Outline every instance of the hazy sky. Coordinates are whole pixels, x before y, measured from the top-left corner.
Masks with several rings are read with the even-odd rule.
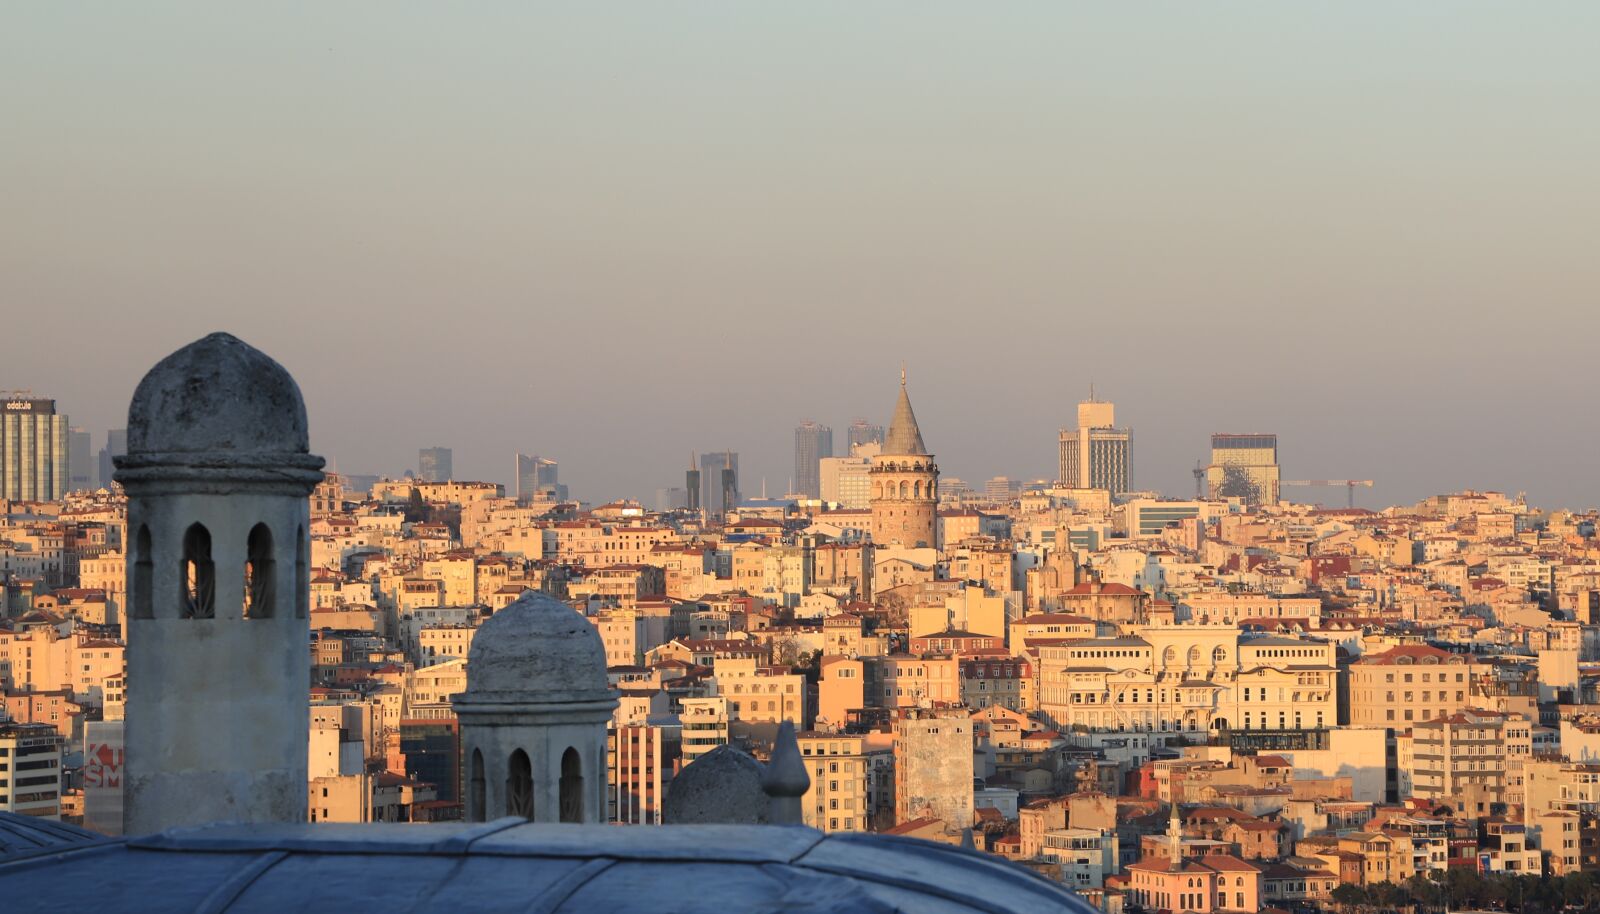
[[[509,481],[515,449],[555,457],[575,495],[591,500],[679,485],[689,450],[740,450],[745,491],[783,491],[792,473],[792,426],[809,416],[842,431],[854,415],[887,423],[903,359],[925,438],[948,476],[1054,476],[1057,434],[1092,381],[1134,431],[1134,484],[1185,495],[1212,431],[1277,431],[1287,477],[1374,477],[1373,505],[1469,486],[1525,491],[1545,506],[1600,504],[1595,374],[1600,267],[1600,3],[671,3],[277,4],[147,3],[13,3],[0,21],[0,387],[31,387],[97,433],[122,424],[133,384],[156,359],[205,332],[225,328],[270,353],[297,375],[310,407],[314,447],[349,472],[396,472],[415,466],[418,446],[453,446],[457,476]]]

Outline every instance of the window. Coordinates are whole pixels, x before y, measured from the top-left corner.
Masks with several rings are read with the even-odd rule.
[[[182,617],[192,619],[214,619],[215,605],[215,571],[212,556],[212,542],[208,531],[202,524],[194,523],[186,531],[183,542],[183,565],[184,601]]]
[[[275,613],[275,583],[276,571],[273,539],[270,529],[263,523],[259,523],[250,530],[247,543],[247,557],[244,576],[244,618],[249,619],[261,619],[272,618]]]
[[[531,763],[526,753],[518,748],[510,757],[506,782],[506,815],[520,817],[531,821],[534,816],[534,802]]]

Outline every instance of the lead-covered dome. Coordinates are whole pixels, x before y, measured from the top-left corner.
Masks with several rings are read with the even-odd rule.
[[[606,674],[606,654],[596,626],[566,604],[542,592],[530,591],[494,614],[475,632],[468,657],[466,698],[472,701],[543,703],[565,703],[609,699],[614,696]]]
[[[189,453],[276,454],[306,454],[309,450],[307,416],[300,390],[289,372],[267,355],[231,335],[219,332],[209,335],[169,355],[154,366],[138,384],[129,408],[127,447],[130,455]]]

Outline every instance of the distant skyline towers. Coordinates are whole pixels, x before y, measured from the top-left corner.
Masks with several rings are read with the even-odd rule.
[[[1115,496],[1130,490],[1131,430],[1115,427],[1114,403],[1096,400],[1091,389],[1090,399],[1078,403],[1077,429],[1061,429],[1059,436],[1059,481],[1065,487],[1105,489]]]
[[[69,427],[68,442],[69,488],[73,490],[93,490],[96,486],[95,472],[97,468],[92,443],[92,436],[87,430],[80,427]]]
[[[561,501],[566,499],[566,488],[560,484],[558,479],[559,467],[557,461],[536,455],[526,455],[518,452],[515,458],[516,480],[516,491],[518,499],[527,499],[542,495],[549,500]]]
[[[741,499],[738,480],[739,453],[730,451],[701,453],[699,461],[701,507],[714,514],[724,513],[737,506]]]
[[[685,498],[685,505],[688,511],[699,511],[703,505],[702,495],[701,472],[697,466],[694,453],[691,451],[688,470],[686,471],[684,488]]]
[[[113,458],[126,453],[127,449],[127,429],[114,429],[108,431],[105,445],[98,454],[99,486],[110,489],[114,481],[113,476],[114,471]]]
[[[857,418],[852,423],[847,431],[848,443],[848,449],[852,449],[859,445],[868,444],[882,445],[885,435],[884,429],[882,425],[873,424],[862,418]]]
[[[450,448],[440,447],[432,447],[419,450],[417,478],[426,482],[445,482],[453,479],[453,453]]]
[[[1280,500],[1280,470],[1278,464],[1276,435],[1265,433],[1218,433],[1212,435],[1211,463],[1206,469],[1208,496],[1213,499],[1240,498],[1246,505],[1275,504]]]
[[[69,488],[69,425],[67,416],[57,414],[55,400],[34,397],[30,392],[0,394],[0,499],[19,501],[42,501],[59,500]]]
[[[806,419],[795,430],[794,455],[794,493],[811,498],[820,498],[820,460],[833,456],[833,435],[831,427]]]

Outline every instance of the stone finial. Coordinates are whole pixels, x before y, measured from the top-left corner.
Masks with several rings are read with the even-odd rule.
[[[811,781],[799,749],[794,724],[790,721],[784,721],[779,726],[771,757],[762,777],[762,789],[770,799],[769,819],[772,824],[795,825],[803,824],[802,798],[810,787]]]

